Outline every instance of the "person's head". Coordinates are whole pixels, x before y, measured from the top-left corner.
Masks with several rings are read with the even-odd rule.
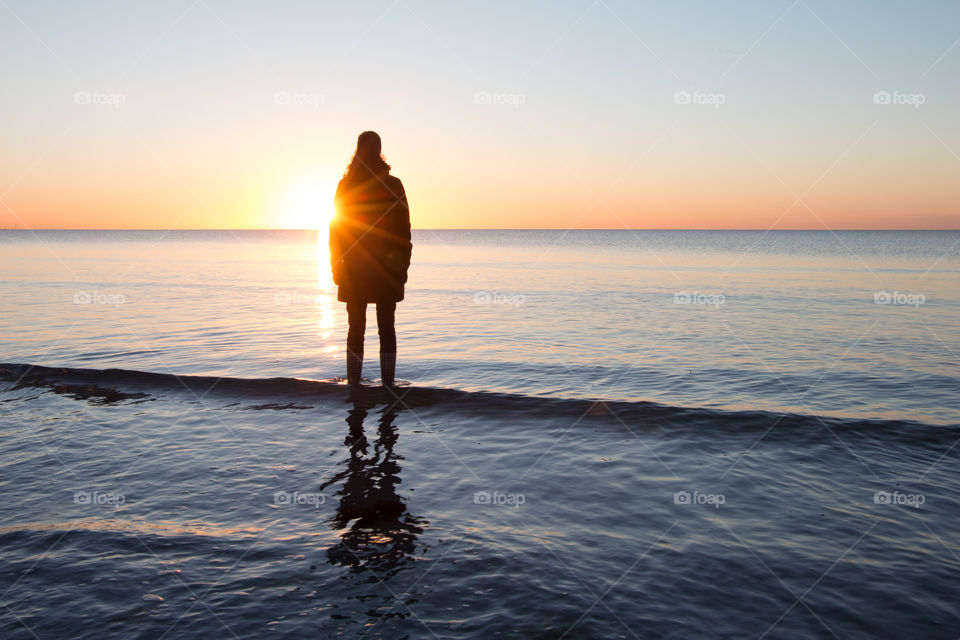
[[[380,136],[375,131],[364,131],[358,136],[356,154],[365,160],[374,160],[380,157],[382,148],[382,144]]]
[[[358,137],[356,151],[345,173],[345,177],[358,174],[377,174],[389,171],[390,167],[386,162],[382,154],[382,145],[380,136],[375,131],[364,131]]]

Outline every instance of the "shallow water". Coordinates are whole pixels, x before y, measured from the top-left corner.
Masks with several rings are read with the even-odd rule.
[[[399,312],[401,398],[372,387],[351,400],[341,384],[345,317],[325,279],[324,254],[315,234],[286,232],[5,232],[0,232],[0,350],[0,487],[0,637],[9,638],[373,637],[422,638],[957,637],[960,633],[960,495],[957,490],[958,233],[562,232],[416,232],[411,284]]]
[[[399,376],[420,385],[552,397],[654,401],[675,406],[786,411],[838,416],[917,420],[935,424],[960,424],[957,390],[960,347],[960,232],[417,231],[407,299],[398,306]],[[325,244],[312,232],[0,231],[0,296],[7,312],[0,319],[0,348],[6,361],[94,368],[115,367],[174,373],[264,377],[274,375],[326,379],[342,375],[346,315],[330,286]],[[367,354],[377,351],[371,311]],[[368,356],[367,377],[378,378],[378,364]]]
[[[558,401],[552,416],[525,408],[536,400],[413,389],[390,409],[384,392],[371,391],[352,403],[341,385],[305,382],[199,379],[74,370],[34,370],[5,366],[3,433],[5,516],[0,535],[0,582],[5,592],[4,637],[77,637],[332,637],[549,638],[826,637],[955,637],[959,628],[957,457],[944,454],[956,439],[956,429],[918,424],[676,409],[643,403],[607,405]]]

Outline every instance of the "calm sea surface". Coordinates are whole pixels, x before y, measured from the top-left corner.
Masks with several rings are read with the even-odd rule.
[[[675,406],[786,411],[846,417],[907,419],[939,424],[960,424],[958,381],[960,345],[960,232],[439,231],[417,230],[406,301],[398,309],[399,376],[418,385],[505,392],[547,397],[648,400]],[[57,232],[1,231],[0,236],[0,348],[9,362],[250,377],[285,376],[325,379],[344,375],[345,311],[331,286],[324,240],[312,232]],[[375,321],[370,311],[367,354],[376,355]],[[370,357],[364,374],[376,380],[379,366]]]
[[[346,314],[329,282],[324,239],[311,232],[0,232],[0,547],[0,638],[198,638],[958,638],[960,592],[960,232],[802,232],[416,231],[407,299],[398,308],[400,400],[375,386],[352,398],[342,384]],[[377,381],[376,333],[370,312],[366,376]]]

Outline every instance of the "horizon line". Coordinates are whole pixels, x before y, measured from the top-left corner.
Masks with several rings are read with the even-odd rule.
[[[892,232],[915,231],[960,231],[960,227],[950,228],[784,228],[780,229],[766,228],[706,228],[612,227],[582,228],[546,227],[516,228],[440,227],[413,227],[412,231],[563,231],[567,232],[578,231],[744,231],[764,232],[781,231],[829,232],[850,231],[887,231]],[[315,228],[245,227],[231,228],[227,227],[211,228],[178,228],[174,229],[156,228],[122,228],[116,227],[60,228],[0,227],[0,231],[128,231],[160,231],[164,232],[205,231],[295,231],[310,232],[319,231],[321,227]]]

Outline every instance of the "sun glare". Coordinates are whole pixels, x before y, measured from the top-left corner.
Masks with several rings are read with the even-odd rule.
[[[293,186],[280,203],[277,219],[277,228],[302,229],[326,229],[335,214],[333,200],[335,182],[331,184],[317,180],[313,180]]]

